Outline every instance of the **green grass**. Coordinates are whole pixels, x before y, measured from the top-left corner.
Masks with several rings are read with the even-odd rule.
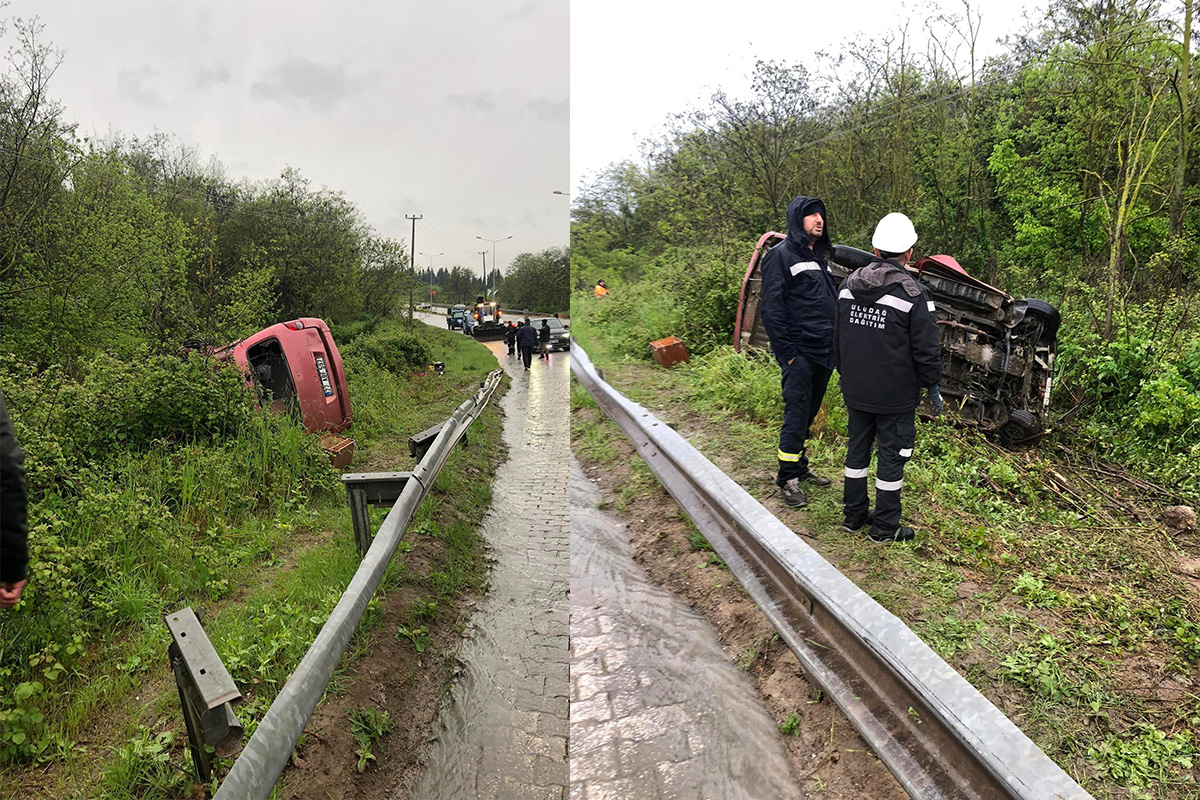
[[[26,769],[66,761],[56,796],[95,796],[100,790],[66,777],[93,769],[104,773],[105,796],[175,797],[176,777],[191,769],[173,684],[139,716],[122,709],[165,669],[168,636],[162,615],[187,605],[206,612],[205,629],[246,698],[237,711],[249,735],[327,617],[358,566],[348,514],[336,475],[311,439],[299,429],[267,418],[233,441],[157,446],[113,458],[105,472],[61,477],[80,488],[75,496],[53,495],[31,510],[31,581],[23,607],[0,616],[0,762],[0,784],[15,783]],[[463,336],[424,326],[418,332],[447,367],[446,375],[391,375],[371,366],[347,364],[360,456],[393,453],[399,469],[409,464],[405,438],[445,417],[474,391],[495,360],[486,348]],[[503,452],[496,399],[472,430],[471,447],[455,449],[413,523],[448,541],[448,557],[429,575],[409,575],[405,562],[406,542],[384,576],[383,590],[414,581],[430,585],[431,603],[483,585],[487,572],[475,524],[489,504],[492,463]],[[378,595],[369,608],[344,665],[367,646],[364,632],[377,620]],[[74,746],[82,738],[95,739],[98,728],[121,744],[111,752]],[[89,558],[89,592],[73,588],[73,559]],[[172,721],[170,742],[137,727],[161,715]],[[256,482],[272,491],[265,506],[246,503]],[[68,587],[51,604],[46,590],[55,585]],[[109,716],[127,721],[113,728],[97,724]],[[169,770],[153,767],[169,751]],[[132,768],[139,759],[147,762],[149,771]],[[319,482],[304,470],[322,470]]]

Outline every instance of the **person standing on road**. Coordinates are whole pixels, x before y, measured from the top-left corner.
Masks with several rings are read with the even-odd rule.
[[[508,347],[508,355],[513,355],[515,352],[516,334],[517,328],[511,321],[506,324],[505,340]]]
[[[787,207],[787,238],[767,252],[762,261],[762,295],[759,311],[774,354],[781,368],[784,415],[779,437],[777,485],[781,488],[782,499],[790,507],[799,508],[808,504],[801,482],[823,487],[829,486],[831,481],[812,472],[808,464],[805,444],[824,397],[833,368],[832,335],[836,291],[828,260],[832,252],[827,225],[827,213],[823,202],[816,198],[797,196]]]
[[[845,464],[843,529],[855,533],[870,522],[869,538],[878,542],[911,540],[916,536],[912,528],[901,526],[901,492],[905,463],[912,457],[915,438],[915,414],[922,388],[926,388],[935,416],[942,411],[940,345],[935,309],[927,291],[906,269],[918,237],[908,216],[891,212],[878,223],[872,241],[876,260],[849,275],[839,289],[834,336],[834,353],[848,416],[848,447]],[[875,513],[869,511],[867,477],[872,449],[877,444],[878,457]]]
[[[550,354],[550,342],[551,330],[547,319],[543,319],[540,327],[538,331],[540,355],[539,358],[548,361]]]
[[[18,604],[27,581],[28,552],[27,547],[27,492],[25,479],[23,451],[17,439],[2,395],[0,395],[0,608],[9,608]]]
[[[528,371],[531,366],[533,349],[538,345],[538,334],[527,317],[521,325],[520,325],[516,334],[516,343],[520,349],[521,355],[525,370]]]

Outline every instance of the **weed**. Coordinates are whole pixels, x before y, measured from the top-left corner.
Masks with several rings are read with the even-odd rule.
[[[105,768],[102,781],[107,797],[120,800],[150,796],[163,797],[182,796],[192,783],[187,772],[171,763],[171,746],[174,736],[168,730],[153,735],[146,726],[139,725],[136,733],[126,744],[113,749],[114,757]]]
[[[394,723],[387,711],[380,711],[373,708],[347,709],[351,725],[352,736],[358,746],[355,752],[358,756],[357,769],[359,773],[364,772],[369,761],[376,761],[372,746],[392,729]]]
[[[439,608],[436,600],[418,599],[414,603],[410,612],[412,616],[418,619],[430,622],[434,622],[438,619]]]
[[[1170,735],[1147,723],[1140,723],[1124,734],[1109,733],[1104,741],[1088,748],[1088,757],[1115,782],[1128,787],[1143,787],[1153,783],[1161,783],[1180,779],[1180,771],[1192,769],[1195,751],[1191,732],[1181,731]]]
[[[1047,589],[1043,580],[1035,577],[1027,571],[1016,577],[1012,591],[1026,600],[1028,607],[1040,607],[1045,608],[1060,605],[1062,601],[1059,593],[1051,589]]]
[[[412,643],[417,653],[424,653],[427,646],[430,640],[430,635],[428,629],[423,626],[408,627],[404,626],[399,626],[397,633],[397,640],[407,639]]]
[[[797,711],[792,711],[785,719],[778,723],[778,727],[781,734],[793,736],[798,736],[802,718]]]
[[[702,551],[713,551],[713,547],[699,530],[693,526],[689,524],[689,529],[688,540],[693,550]]]
[[[759,638],[745,649],[737,658],[735,663],[740,671],[747,671],[757,659],[762,647],[774,634],[767,634]]]

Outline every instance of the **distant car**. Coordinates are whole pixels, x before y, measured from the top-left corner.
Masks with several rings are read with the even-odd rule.
[[[419,310],[432,310],[432,304],[427,302],[417,303],[416,308]]]
[[[568,330],[564,324],[559,320],[551,317],[548,321],[551,332],[549,342],[551,351],[560,350],[570,350],[570,335]],[[536,329],[540,329],[541,325],[541,320],[536,320],[532,322]]]
[[[1022,441],[1043,432],[1049,407],[1060,315],[1055,306],[1034,298],[1018,299],[969,275],[951,255],[934,255],[921,258],[907,268],[929,290],[935,306],[937,322],[941,331],[942,371],[941,391],[947,409],[963,422],[993,433],[1008,441]],[[771,232],[762,236],[753,254],[743,282],[734,335],[734,349],[747,347],[770,348],[758,311],[761,292],[760,262],[767,250],[785,239],[783,234]],[[830,271],[840,279],[874,259],[873,254],[850,247],[835,245]]]
[[[447,310],[446,320],[448,329],[464,329],[465,321],[468,316],[467,307],[462,304],[457,304]]]

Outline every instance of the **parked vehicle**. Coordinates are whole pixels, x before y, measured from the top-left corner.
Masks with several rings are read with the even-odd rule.
[[[965,424],[977,426],[1008,441],[1020,441],[1043,432],[1048,415],[1061,314],[1047,302],[1033,298],[1018,299],[969,275],[951,255],[934,255],[921,258],[907,268],[931,293],[941,334],[942,364],[941,392],[947,409]],[[758,311],[761,292],[760,262],[766,251],[786,237],[772,231],[761,237],[753,254],[743,282],[734,336],[734,347],[770,348]],[[836,244],[830,270],[840,279],[874,259],[872,253]]]
[[[548,321],[551,331],[549,343],[551,351],[560,350],[570,350],[570,336],[567,328],[559,319],[551,318]],[[535,327],[540,328],[542,321],[538,320],[534,322]]]
[[[468,316],[467,307],[462,304],[456,304],[447,310],[447,315],[446,320],[448,329],[464,329],[465,321]]]
[[[235,364],[242,374],[247,386],[255,390],[261,401],[275,413],[297,413],[308,432],[321,436],[321,446],[328,451],[335,467],[342,468],[349,464],[354,452],[354,440],[335,435],[352,427],[352,413],[343,363],[329,328],[323,320],[315,318],[300,318],[271,326],[247,338],[212,351],[212,355],[219,361]]]

